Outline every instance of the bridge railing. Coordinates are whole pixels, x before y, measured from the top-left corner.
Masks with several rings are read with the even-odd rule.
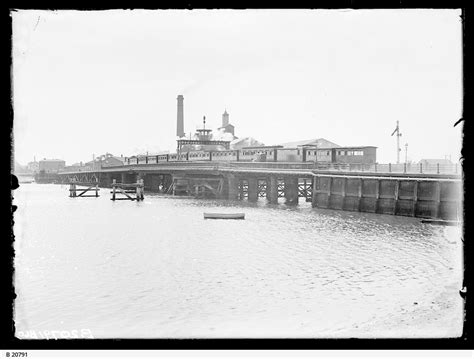
[[[460,174],[462,170],[460,164],[456,163],[452,164],[441,164],[437,163],[427,164],[420,163],[414,164],[406,163],[394,164],[388,163],[390,164],[375,164],[370,167],[369,170],[374,172],[395,173],[409,173],[432,174]]]
[[[244,162],[238,161],[240,162],[231,162],[230,164],[234,167],[256,168],[259,169],[299,169],[297,170],[303,169],[314,170],[314,163],[288,162]]]
[[[420,163],[414,164],[405,163],[393,164],[392,163],[384,164],[377,163],[373,164],[359,164],[355,163],[351,164],[335,164],[329,163],[327,164],[315,164],[315,169],[320,170],[354,172],[388,173],[428,174],[461,174],[462,169],[460,163],[448,164],[440,164],[436,163],[432,164],[424,164]]]
[[[460,163],[446,164],[432,163],[428,164],[420,163],[415,164],[405,163],[394,164],[390,163],[386,164],[376,163],[371,164],[351,163],[326,163],[304,162],[254,162],[232,161],[186,161],[160,162],[152,161],[150,157],[147,163],[133,163],[122,166],[106,167],[102,168],[102,171],[113,170],[124,168],[147,167],[152,165],[169,168],[187,168],[214,169],[212,170],[235,168],[264,169],[306,170],[353,172],[388,173],[427,174],[461,174],[462,170]]]
[[[459,163],[449,164],[399,164],[355,164],[321,163],[311,163],[265,162],[239,162],[219,163],[219,166],[225,167],[226,166],[245,168],[264,169],[292,169],[299,170],[303,169],[312,170],[322,170],[348,172],[360,172],[383,173],[434,174],[461,174],[461,167]]]

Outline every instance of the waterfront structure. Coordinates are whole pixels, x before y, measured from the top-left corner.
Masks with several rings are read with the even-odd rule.
[[[115,156],[109,153],[107,153],[107,154],[100,157],[101,168],[102,167],[111,167],[120,166],[126,163],[126,159],[123,155],[117,156]]]
[[[30,170],[29,172],[28,167],[24,166],[19,163],[15,161],[14,164],[14,173],[18,174],[21,173],[30,173]]]
[[[335,151],[336,155],[335,156],[336,162],[343,163],[375,164],[376,162],[376,151],[377,147],[373,146],[355,146],[353,147],[339,147],[335,149],[331,149],[331,151]]]
[[[69,183],[70,185],[69,192],[69,197],[73,198],[80,197],[99,197],[99,194],[98,181],[96,181],[92,183],[77,183],[74,179]],[[88,194],[88,192],[95,192],[95,194]]]
[[[114,155],[110,153],[106,153],[106,154],[96,157],[91,161],[85,163],[84,166],[83,170],[99,170],[104,167],[110,167],[121,166],[125,164],[126,160],[126,158],[121,155],[122,156],[114,156]]]
[[[99,160],[94,159],[94,160],[86,162],[84,165],[84,170],[89,171],[97,171],[101,169],[101,166]]]
[[[184,152],[195,151],[209,151],[224,150],[228,150],[230,146],[230,141],[220,140],[212,140],[212,130],[205,128],[206,123],[206,119],[204,115],[203,120],[203,126],[201,129],[197,129],[193,139],[177,139],[177,154],[180,155]]]
[[[39,172],[39,164],[35,159],[33,162],[29,162],[27,165],[27,168],[29,172],[35,173]]]
[[[241,162],[230,165],[206,162],[181,162],[177,161],[151,164],[135,164],[118,167],[104,168],[97,172],[81,173],[64,173],[60,174],[63,181],[70,181],[71,177],[77,177],[79,182],[89,182],[96,180],[103,186],[110,186],[114,180],[121,183],[134,183],[139,179],[143,179],[145,190],[159,191],[175,195],[183,194],[200,197],[255,201],[260,197],[266,197],[270,203],[278,203],[279,198],[284,198],[287,205],[296,205],[301,197],[312,202],[313,207],[345,210],[452,220],[460,218],[462,201],[461,195],[462,183],[459,175],[373,173],[315,170],[313,165],[300,163],[285,163],[284,168],[269,166],[273,163],[266,163],[264,167],[257,163]]]
[[[39,172],[50,173],[57,173],[62,170],[63,170],[65,166],[65,162],[64,160],[56,159],[48,159],[44,159],[39,161],[38,168]]]
[[[137,177],[137,182],[132,184],[118,183],[114,179],[112,183],[112,196],[111,200],[115,201],[116,200],[121,200],[144,201],[144,184],[143,179]],[[123,197],[118,196],[120,193]],[[135,194],[133,195],[130,194]]]
[[[235,128],[232,124],[229,123],[229,115],[226,110],[222,116],[222,126],[217,129],[224,131],[222,132],[227,133],[228,133],[235,137],[235,136],[234,132]]]
[[[244,148],[245,147],[251,147],[264,146],[264,143],[261,142],[252,137],[246,137],[242,138],[237,138],[230,142],[230,148],[234,150],[239,150]]]
[[[323,138],[316,138],[314,139],[302,140],[283,143],[279,144],[283,147],[286,148],[294,148],[306,146],[322,148],[333,148],[340,147],[338,144],[334,143]]]
[[[234,149],[230,149],[230,141],[213,140],[212,131],[206,127],[206,119],[204,115],[202,128],[198,129],[193,137],[177,139],[177,153],[140,156],[116,159],[110,154],[86,164],[86,172],[67,171],[61,174],[62,181],[74,178],[80,182],[99,181],[103,187],[115,183],[129,184],[143,179],[144,189],[163,192],[175,195],[187,195],[234,200],[246,198],[250,201],[256,201],[260,197],[266,197],[270,203],[277,203],[280,197],[285,197],[285,204],[296,205],[300,196],[311,202],[314,207],[396,214],[447,219],[456,218],[460,212],[460,177],[456,175],[439,175],[413,174],[394,175],[389,163],[387,174],[377,173],[376,146],[360,146],[344,147],[322,138],[291,142],[273,146],[266,146],[248,137],[232,142]],[[178,97],[178,131],[184,131],[183,95]],[[232,130],[227,111],[224,112],[220,130]],[[330,172],[336,168],[349,171]],[[350,172],[354,170],[367,172],[363,173]],[[103,165],[105,161],[110,161],[109,165]]]
[[[85,170],[85,168],[82,162],[78,163],[75,163],[71,165],[67,166],[65,166],[64,171],[71,172],[79,172]]]

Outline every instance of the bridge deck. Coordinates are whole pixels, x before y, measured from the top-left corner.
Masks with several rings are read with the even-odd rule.
[[[197,162],[178,163],[146,164],[136,164],[113,167],[103,168],[101,170],[73,172],[63,172],[59,175],[80,175],[96,173],[134,173],[138,172],[147,173],[181,173],[179,172],[199,173],[217,175],[225,173],[244,174],[251,174],[291,176],[310,177],[314,175],[347,176],[382,177],[392,177],[401,179],[405,178],[434,179],[461,179],[461,174],[440,174],[408,173],[379,172],[369,171],[346,171],[330,169],[315,169],[313,164],[300,163],[240,162],[217,162],[213,163]]]

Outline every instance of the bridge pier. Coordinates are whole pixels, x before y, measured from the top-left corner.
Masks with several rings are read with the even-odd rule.
[[[110,173],[102,173],[100,176],[99,185],[102,187],[110,187],[112,182]]]
[[[294,205],[298,204],[298,178],[288,177],[284,180],[285,182],[284,189],[286,201],[285,203],[289,205]]]
[[[138,173],[131,173],[123,172],[120,174],[121,178],[121,183],[125,184],[136,183],[139,178],[138,175]]]
[[[143,177],[144,181],[144,185],[146,190],[149,190],[154,192],[158,192],[160,187],[161,181],[161,176],[157,174],[147,174]]]
[[[237,179],[235,175],[228,175],[227,178],[227,185],[228,189],[227,190],[228,194],[227,196],[228,200],[236,200],[238,199],[239,191],[239,182],[238,177]]]
[[[274,176],[270,176],[267,180],[266,193],[267,200],[272,204],[277,204],[278,202],[278,178]]]
[[[258,181],[256,177],[249,177],[248,180],[248,200],[251,202],[256,202],[258,199]]]

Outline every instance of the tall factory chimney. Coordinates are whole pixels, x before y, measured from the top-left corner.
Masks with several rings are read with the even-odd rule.
[[[184,99],[183,95],[178,95],[177,100],[177,131],[176,135],[180,138],[184,136],[185,135],[184,130],[184,112],[183,103]]]
[[[229,115],[225,109],[224,115],[223,113],[222,118],[222,127],[224,127],[228,125],[229,123]]]

